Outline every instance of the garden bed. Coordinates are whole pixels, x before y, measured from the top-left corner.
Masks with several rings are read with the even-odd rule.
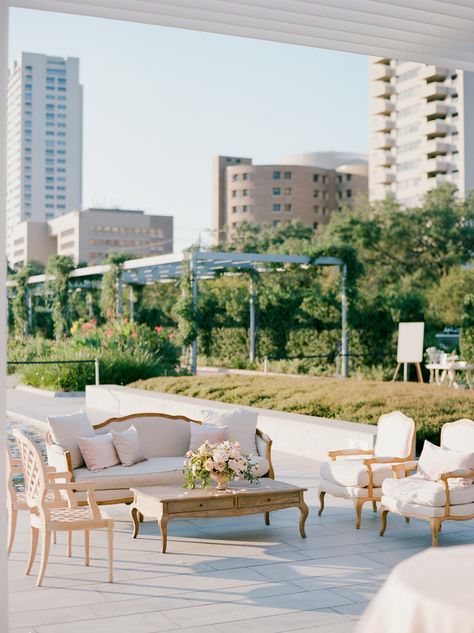
[[[225,402],[321,417],[347,420],[368,424],[376,424],[380,415],[398,409],[415,420],[419,448],[424,438],[437,443],[442,424],[458,419],[474,417],[474,391],[459,390],[427,384],[407,383],[393,383],[352,379],[311,378],[307,377],[255,377],[228,375],[205,377],[167,377],[153,378],[132,383],[131,387]]]

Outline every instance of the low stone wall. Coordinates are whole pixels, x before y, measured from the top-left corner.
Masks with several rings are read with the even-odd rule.
[[[317,460],[325,460],[329,450],[358,447],[363,448],[372,448],[377,427],[352,422],[277,411],[259,408],[254,408],[259,414],[258,427],[272,438],[274,449]],[[221,402],[112,385],[86,387],[86,409],[104,410],[109,417],[141,412],[159,412],[174,415],[183,415],[195,419],[201,419],[201,409],[232,410],[236,405]]]

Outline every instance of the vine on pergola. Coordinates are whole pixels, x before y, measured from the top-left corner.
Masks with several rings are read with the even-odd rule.
[[[51,312],[56,340],[61,339],[65,334],[70,324],[69,285],[69,275],[75,267],[74,262],[70,256],[54,255],[49,258],[45,272],[47,276],[50,276],[46,283],[46,291],[50,297]]]

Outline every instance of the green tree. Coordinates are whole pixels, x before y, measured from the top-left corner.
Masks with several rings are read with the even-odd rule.
[[[46,290],[50,296],[51,309],[54,328],[54,333],[56,340],[63,338],[71,324],[69,293],[69,284],[70,274],[75,267],[72,258],[68,256],[52,255],[48,260],[45,272],[49,278],[46,283]]]
[[[125,253],[118,252],[116,253],[111,253],[105,261],[105,263],[110,265],[109,270],[103,275],[101,287],[100,302],[100,307],[101,313],[104,319],[114,319],[118,317],[120,312],[118,287],[121,279],[124,262],[133,258],[135,256]]]

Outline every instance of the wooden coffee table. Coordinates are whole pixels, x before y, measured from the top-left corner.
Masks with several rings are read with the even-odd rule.
[[[130,488],[135,497],[131,507],[131,514],[134,525],[133,539],[137,537],[140,523],[144,516],[156,517],[160,528],[162,539],[162,553],[166,553],[167,539],[167,525],[170,519],[179,518],[189,518],[241,516],[261,513],[265,513],[265,523],[269,526],[269,512],[292,507],[300,508],[299,530],[302,538],[306,538],[304,526],[309,511],[302,494],[308,489],[262,477],[259,484],[251,484],[247,482],[232,482],[227,490],[219,491],[215,488],[203,489],[185,489],[179,486],[154,486],[139,488]]]

